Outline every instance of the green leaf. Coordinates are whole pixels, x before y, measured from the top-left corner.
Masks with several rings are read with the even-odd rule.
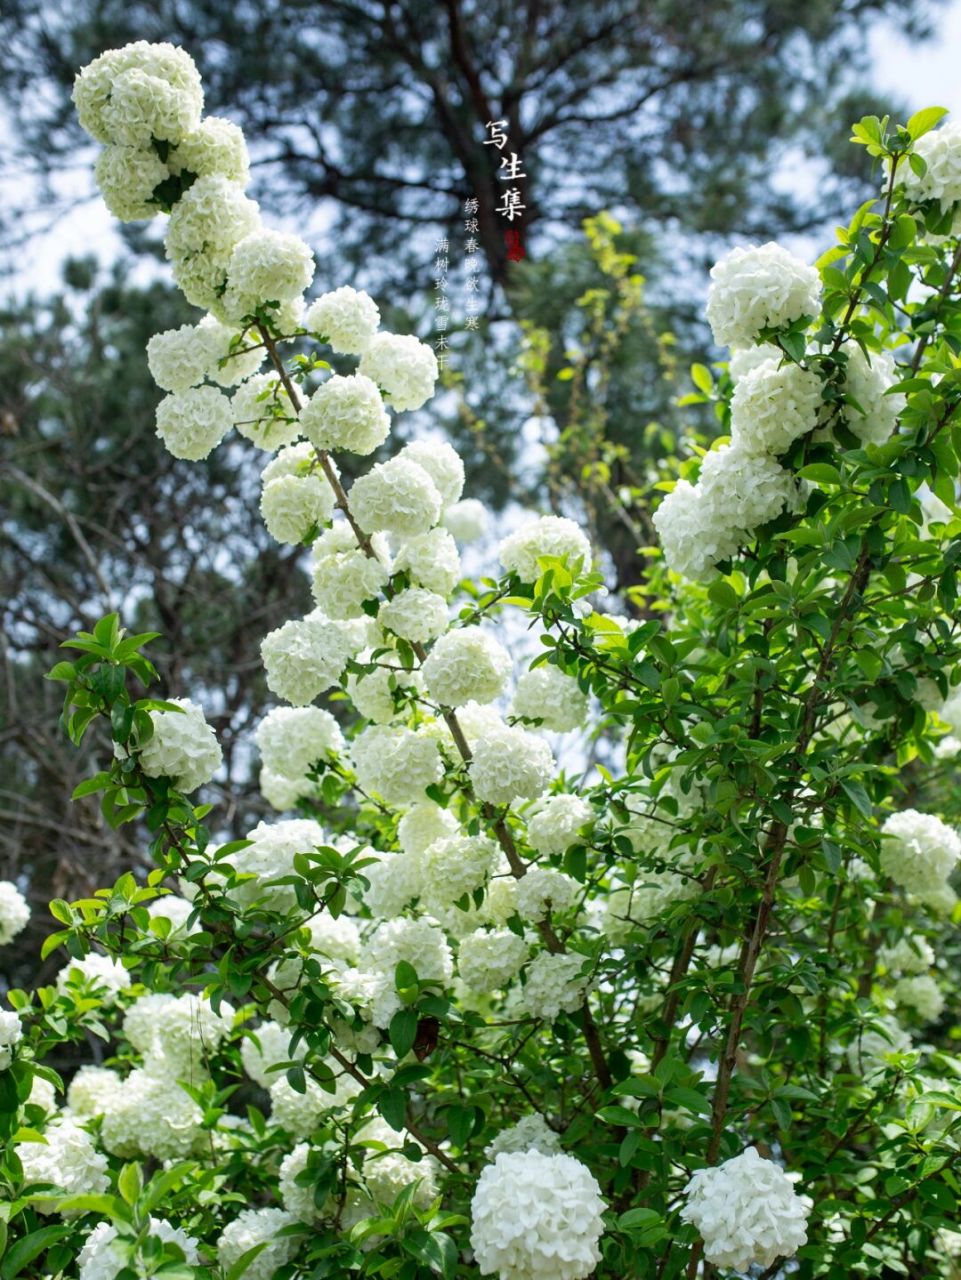
[[[66,1226],[46,1226],[29,1234],[18,1241],[9,1249],[0,1268],[0,1280],[11,1280],[18,1275],[45,1250],[57,1241],[70,1234],[72,1229]]]
[[[699,390],[708,395],[712,394],[713,388],[713,379],[709,368],[702,364],[696,363],[691,365],[690,374],[692,380]]]
[[[404,1092],[398,1089],[388,1089],[381,1097],[378,1104],[378,1108],[382,1116],[395,1131],[400,1132],[404,1129],[406,1116],[406,1096]]]
[[[271,1241],[265,1239],[243,1253],[229,1269],[225,1275],[224,1280],[241,1280],[252,1262],[267,1248]]]
[[[401,1009],[396,1012],[391,1019],[389,1030],[389,1036],[392,1047],[399,1060],[403,1058],[410,1052],[416,1037],[419,1019],[417,1013],[411,1009]]]
[[[917,139],[930,130],[948,113],[948,109],[938,106],[934,106],[919,110],[910,117],[907,123],[907,129],[913,141]]]
[[[827,463],[812,463],[801,468],[797,473],[798,477],[816,484],[827,484],[838,485],[841,481],[840,473],[835,467]]]
[[[71,799],[75,800],[102,790],[111,783],[112,778],[110,773],[102,771],[80,783],[72,792]]]
[[[136,1204],[142,1189],[142,1173],[140,1165],[134,1161],[124,1165],[118,1177],[117,1188],[124,1201],[131,1206]]]
[[[708,596],[713,602],[721,607],[730,609],[737,608],[739,601],[739,597],[731,585],[725,579],[720,578],[713,581],[708,588]]]

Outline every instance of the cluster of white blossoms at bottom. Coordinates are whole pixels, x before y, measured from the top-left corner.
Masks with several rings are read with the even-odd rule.
[[[243,1270],[244,1280],[271,1280],[277,1270],[292,1259],[300,1244],[297,1233],[281,1234],[298,1223],[294,1216],[279,1208],[267,1208],[243,1210],[224,1227],[218,1242],[218,1255],[221,1266],[226,1272],[236,1265],[243,1255],[262,1243],[266,1246]]]
[[[604,1203],[598,1183],[585,1165],[568,1154],[545,1154],[535,1149],[501,1153],[480,1175],[471,1204],[471,1245],[481,1275],[497,1275],[503,1280],[585,1280],[600,1261],[599,1241],[602,1236]]]
[[[22,1164],[25,1184],[46,1183],[55,1188],[55,1195],[34,1201],[32,1206],[40,1213],[51,1214],[57,1211],[57,1197],[84,1194],[99,1194],[107,1191],[109,1184],[107,1157],[97,1150],[91,1135],[71,1116],[58,1116],[44,1130],[45,1142],[19,1141],[16,1146],[16,1153]]]
[[[681,1213],[682,1220],[693,1224],[702,1235],[705,1259],[716,1266],[745,1271],[752,1265],[768,1267],[778,1258],[791,1258],[807,1240],[807,1219],[813,1204],[809,1198],[798,1195],[793,1186],[797,1176],[787,1174],[775,1162],[762,1158],[753,1147],[718,1166],[697,1171],[686,1186],[687,1201]]]
[[[92,1230],[78,1256],[79,1280],[113,1280],[128,1267],[128,1250],[121,1244],[122,1238],[114,1225],[102,1221]],[[148,1235],[152,1239],[176,1245],[182,1253],[185,1265],[194,1266],[199,1264],[197,1241],[180,1228],[175,1227],[166,1220],[150,1217]],[[143,1260],[138,1256],[134,1266],[136,1275],[145,1276],[150,1273],[144,1268]]]

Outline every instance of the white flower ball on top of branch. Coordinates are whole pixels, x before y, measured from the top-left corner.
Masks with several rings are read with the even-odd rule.
[[[340,681],[348,662],[361,647],[362,642],[348,624],[330,619],[316,610],[302,619],[288,621],[265,637],[261,645],[261,655],[265,669],[268,688],[278,697],[295,706],[304,706]]]
[[[211,780],[222,762],[222,753],[214,730],[206,721],[202,708],[189,699],[178,698],[169,700],[183,710],[179,711],[150,711],[153,734],[139,750],[139,765],[148,778],[169,777],[180,791],[189,793]]]
[[[560,1153],[560,1140],[557,1134],[538,1111],[523,1116],[515,1125],[501,1131],[487,1146],[484,1153],[488,1161],[493,1161],[503,1153],[535,1151],[548,1156]]]
[[[263,470],[260,508],[268,531],[278,542],[293,545],[301,542],[311,530],[328,522],[332,517],[335,499],[333,490],[326,478],[316,465],[316,456],[312,446],[305,442],[282,449]]]
[[[322,708],[312,707],[278,707],[271,710],[259,724],[255,734],[255,740],[265,766],[281,776],[293,779],[303,777],[313,765],[341,755],[346,746],[339,726],[333,716]]]
[[[197,179],[173,206],[164,238],[166,255],[172,266],[175,279],[189,301],[219,316],[221,295],[231,254],[235,245],[260,226],[259,206],[246,196],[242,186],[217,175]]]
[[[326,529],[312,545],[312,594],[317,604],[330,617],[343,620],[357,619],[365,616],[363,606],[366,601],[376,599],[386,586],[392,568],[387,540],[382,533],[374,533],[369,541],[374,555],[369,555],[359,546],[353,531],[347,523],[339,522]]]
[[[112,1108],[122,1086],[122,1079],[115,1070],[85,1063],[75,1074],[67,1091],[67,1105],[74,1118],[82,1120],[104,1115]]]
[[[116,111],[114,96],[118,79],[128,71],[137,71],[159,82],[162,87],[150,86],[166,103],[165,91],[172,90],[181,101],[180,111],[183,116],[199,122],[203,106],[203,91],[200,75],[192,59],[186,51],[169,43],[154,43],[138,41],[104,53],[85,66],[75,78],[72,94],[81,127],[100,143],[120,142],[113,128]],[[144,143],[151,142],[148,134]]]
[[[160,211],[160,204],[153,199],[155,189],[169,177],[169,170],[154,150],[132,146],[108,145],[101,152],[95,164],[95,177],[108,211],[121,221],[136,221],[151,218]]]
[[[398,411],[419,409],[432,397],[439,370],[433,349],[413,336],[388,333],[378,333],[372,336],[361,357],[359,372],[373,380],[386,395],[391,406]]]
[[[394,560],[393,567],[395,572],[406,572],[412,583],[445,597],[449,596],[462,576],[460,557],[453,537],[446,528],[436,527],[401,543]]]
[[[572,878],[561,872],[549,867],[532,866],[517,882],[516,893],[518,914],[525,920],[536,923],[547,918],[553,913],[565,913],[575,901],[579,886]]]
[[[817,271],[774,242],[733,250],[712,267],[706,307],[706,315],[716,343],[721,346],[752,347],[762,328],[779,328],[820,312],[820,278]]]
[[[530,1149],[519,1152],[503,1152],[481,1172],[471,1204],[471,1245],[481,1276],[495,1274],[505,1280],[586,1280],[601,1259],[599,1243],[604,1227],[602,1215],[605,1208],[598,1183],[585,1165],[568,1154],[546,1154]]]
[[[279,912],[290,912],[298,903],[293,885],[269,883],[294,874],[294,859],[297,854],[307,853],[329,842],[322,826],[314,820],[294,818],[271,823],[261,822],[246,836],[252,843],[223,860],[239,875],[247,877],[229,891],[230,898],[244,908],[259,903]]]
[[[273,451],[293,444],[302,433],[298,417],[280,377],[275,373],[258,373],[241,383],[231,398],[230,402],[233,424],[240,434],[261,448]]]
[[[378,623],[391,633],[414,644],[425,644],[442,635],[446,630],[449,621],[447,603],[443,596],[419,586],[411,586],[399,592],[380,606],[377,617]]]
[[[0,881],[0,946],[6,945],[23,931],[30,919],[30,911],[27,901],[16,885],[9,881]]]
[[[481,737],[474,746],[468,771],[475,794],[480,801],[498,805],[507,805],[519,800],[534,799],[546,790],[554,769],[554,759],[548,744],[542,739],[518,727],[505,726]]]
[[[223,439],[233,424],[231,404],[227,397],[215,387],[199,386],[180,393],[167,395],[158,405],[156,413],[156,433],[170,454],[181,460],[198,461],[206,458]]]
[[[576,680],[552,664],[544,664],[526,671],[518,679],[510,709],[513,716],[537,722],[545,729],[562,733],[571,732],[586,726],[589,704],[588,696],[580,690]]]
[[[351,511],[358,525],[366,534],[382,531],[402,539],[425,533],[438,521],[441,509],[441,497],[433,481],[423,467],[399,456],[373,467],[353,483],[349,495]]]
[[[840,349],[848,355],[845,377],[844,390],[857,404],[842,404],[841,415],[848,428],[863,443],[884,444],[896,429],[898,416],[903,412],[906,401],[903,393],[888,394],[889,389],[909,371],[899,371],[890,352],[871,352],[870,361],[858,343],[848,340]]]
[[[310,305],[305,317],[305,327],[328,343],[335,352],[348,354],[363,354],[379,327],[380,315],[377,305],[367,293],[348,286],[344,286],[321,296]]]
[[[193,87],[177,86],[140,68],[132,67],[115,76],[111,85],[109,102],[102,109],[103,126],[111,142],[130,147],[149,148],[153,140],[176,142],[199,125],[202,96],[193,91]]]
[[[145,1058],[162,1056],[177,1076],[188,1078],[197,1074],[230,1032],[235,1012],[232,1006],[224,1002],[216,1012],[208,999],[192,993],[176,996],[169,993],[148,992],[134,1001],[124,1014],[123,1031],[131,1045]]]
[[[456,817],[448,810],[441,807],[432,801],[425,800],[416,804],[405,813],[398,824],[398,839],[404,852],[417,855],[424,852],[428,846],[436,840],[455,833],[460,829]]]
[[[795,1175],[788,1175],[774,1162],[760,1157],[756,1149],[752,1148],[716,1167],[697,1170],[686,1187],[687,1201],[681,1213],[682,1220],[693,1224],[703,1237],[705,1259],[716,1266],[745,1272],[751,1266],[770,1267],[777,1258],[791,1258],[807,1240],[807,1219],[812,1207],[812,1201],[794,1191]]]
[[[422,895],[424,886],[423,857],[419,854],[399,852],[383,854],[378,861],[365,867],[362,872],[369,885],[363,895],[363,901],[374,918],[387,920],[396,918],[416,899]]]
[[[343,450],[361,455],[370,454],[386,440],[390,429],[390,420],[376,383],[362,374],[332,375],[304,403],[301,416],[301,429],[317,448],[325,450]]]
[[[577,524],[565,517],[545,516],[530,521],[501,541],[498,547],[498,557],[506,572],[516,574],[524,583],[532,583],[541,575],[538,559],[546,557],[562,559],[571,569],[578,561],[584,569],[590,568],[592,558],[589,542]]]
[[[913,151],[925,162],[925,172],[918,176],[907,162],[902,163],[898,170],[898,178],[910,197],[919,202],[937,200],[944,213],[961,199],[961,123],[950,122],[928,132],[915,141]]]
[[[424,799],[427,787],[439,782],[443,775],[443,764],[436,742],[429,736],[406,727],[389,725],[373,725],[364,729],[350,744],[358,784],[365,793],[374,793],[391,805],[411,804]]]
[[[181,394],[203,382],[209,368],[209,354],[199,337],[199,326],[186,324],[177,328],[156,333],[149,339],[146,350],[149,369],[155,383],[165,391]]]
[[[917,974],[900,978],[894,986],[894,996],[899,1007],[911,1010],[924,1023],[936,1022],[945,1010],[945,997],[934,977],[928,974]]]
[[[512,668],[510,654],[494,636],[479,627],[472,626],[452,630],[437,640],[423,665],[422,671],[428,692],[441,706],[458,708],[468,701],[484,703],[493,701],[503,691]]]
[[[393,1015],[402,1005],[394,986],[397,965],[404,961],[413,967],[420,982],[433,984],[445,991],[453,977],[453,958],[442,929],[430,920],[421,917],[417,919],[402,918],[378,924],[362,948],[361,967],[377,977],[380,989],[372,1007],[372,1021],[379,1027],[386,1030]]]
[[[206,116],[197,127],[182,137],[168,154],[167,164],[173,174],[192,173],[198,177],[219,176],[243,187],[248,185],[250,174],[250,165],[247,147],[242,129],[230,120],[216,116]]]

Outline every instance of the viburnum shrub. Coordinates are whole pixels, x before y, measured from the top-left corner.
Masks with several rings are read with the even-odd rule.
[[[383,330],[372,298],[342,287],[304,307],[313,258],[299,237],[262,227],[239,129],[202,113],[202,87],[190,57],[169,45],[136,44],[100,57],[79,75],[74,96],[83,126],[105,146],[96,169],[107,204],[122,219],[168,212],[166,251],[187,298],[209,312],[196,324],[152,338],[147,358],[163,390],[156,429],[177,457],[204,458],[234,427],[266,450],[261,508],[277,539],[309,548],[316,607],[303,618],[277,619],[261,645],[268,685],[278,702],[255,731],[262,794],[281,816],[223,844],[216,811],[195,795],[217,772],[221,750],[196,701],[155,699],[148,635],[127,635],[114,614],[66,643],[64,727],[74,743],[103,719],[114,750],[76,796],[98,795],[107,822],[142,824],[155,868],[74,903],[56,900],[44,955],[65,955],[54,985],[11,993],[0,1017],[1,1280],[39,1275],[88,1279],[496,1276],[509,1280],[795,1274],[803,1276],[957,1276],[961,1111],[955,892],[961,716],[956,479],[961,451],[961,134],[930,108],[900,127],[869,116],[854,128],[884,183],[814,268],[775,244],[736,249],[714,268],[706,314],[729,359],[694,369],[695,400],[712,402],[723,438],[688,450],[654,516],[661,547],[648,548],[643,618],[618,615],[603,589],[603,555],[566,516],[535,517],[501,541],[497,576],[463,579],[457,541],[484,528],[454,449],[425,437],[391,448],[393,418],[430,400],[438,370],[429,346]],[[9,943],[27,918],[19,891],[0,885],[0,942]],[[347,486],[337,463],[386,444],[385,456]]]

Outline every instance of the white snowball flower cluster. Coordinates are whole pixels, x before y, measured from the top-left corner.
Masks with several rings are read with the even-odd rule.
[[[379,333],[371,337],[361,357],[359,372],[372,379],[386,395],[392,407],[398,411],[419,409],[432,397],[439,370],[433,349],[411,335]]]
[[[139,41],[104,53],[81,70],[75,78],[72,96],[82,128],[99,142],[148,147],[153,139],[177,142],[199,124],[203,105],[203,93],[200,76],[192,59],[183,49],[170,44]]]
[[[925,972],[935,963],[935,954],[928,941],[919,935],[908,934],[903,936],[891,947],[882,946],[878,952],[878,960],[888,971],[905,975],[915,974]]]
[[[459,831],[459,825],[455,816],[449,811],[430,801],[425,800],[415,805],[404,814],[398,825],[398,839],[404,852],[413,855],[421,854],[436,840]]]
[[[582,955],[562,953],[555,954],[545,951],[538,954],[528,966],[525,985],[520,997],[521,1008],[532,1017],[553,1021],[562,1012],[574,1012],[583,1002],[591,979],[584,975],[585,959]]]
[[[235,244],[227,265],[227,287],[214,312],[232,323],[240,323],[270,302],[286,303],[300,297],[313,280],[314,260],[310,247],[296,234],[261,228],[256,229]]]
[[[290,620],[267,635],[261,643],[261,654],[265,669],[268,688],[278,697],[295,706],[304,706],[339,682],[348,662],[362,646],[348,624],[329,619],[318,610],[299,620]]]
[[[91,952],[82,959],[72,959],[58,972],[56,984],[59,993],[66,993],[72,985],[80,985],[97,990],[105,1001],[113,1000],[120,992],[129,988],[131,984],[130,973],[119,960],[115,960],[110,957]]]
[[[941,889],[961,856],[961,841],[956,832],[935,816],[909,809],[888,816],[882,828],[881,870],[898,884],[922,900]]]
[[[279,376],[274,373],[262,373],[253,376],[242,383],[231,398],[230,405],[233,424],[241,435],[265,450],[274,451],[293,444],[301,433],[299,422],[288,393]]]
[[[733,446],[745,453],[776,456],[785,453],[795,441],[815,429],[822,404],[822,382],[816,373],[789,362],[780,365],[776,358],[763,362],[746,374],[737,382],[731,401],[731,438]]]
[[[338,724],[330,713],[318,707],[278,707],[271,710],[259,724],[255,734],[255,740],[265,767],[285,778],[296,779],[302,777],[316,763],[341,755],[344,750],[344,739]]]
[[[327,843],[327,836],[322,826],[314,820],[295,818],[272,823],[262,822],[246,835],[252,843],[225,859],[238,875],[249,877],[230,890],[230,898],[244,908],[259,903],[275,911],[288,912],[296,906],[296,894],[292,885],[277,885],[269,882],[294,874],[294,857]]]
[[[397,1139],[392,1129],[382,1120],[374,1118],[362,1126],[355,1136],[355,1141],[368,1148],[358,1185],[352,1185],[345,1208],[344,1225],[349,1227],[366,1218],[382,1216],[392,1208],[400,1194],[414,1183],[418,1184],[411,1194],[412,1203],[419,1209],[426,1209],[437,1196],[437,1169],[435,1161],[430,1156],[414,1162],[395,1149]]]
[[[279,1168],[278,1189],[284,1210],[301,1222],[311,1224],[317,1222],[324,1213],[324,1208],[316,1206],[314,1185],[302,1185],[296,1180],[306,1169],[312,1148],[309,1143],[301,1142],[283,1158]]]
[[[784,509],[795,510],[798,499],[797,487],[790,473],[767,455],[748,454],[732,445],[723,445],[704,456],[697,486],[681,480],[659,506],[653,517],[669,567],[686,577],[705,578],[711,575],[717,562],[731,557],[742,543],[750,538],[758,527],[776,518]]]
[[[484,1153],[487,1159],[493,1163],[500,1154],[533,1151],[546,1156],[554,1155],[560,1152],[560,1141],[558,1136],[539,1112],[527,1114],[514,1125],[501,1131],[487,1146]]]
[[[428,909],[448,907],[485,884],[497,861],[497,846],[487,836],[450,835],[436,840],[424,851],[422,866],[424,893]]]
[[[441,509],[441,498],[436,486],[428,474],[420,465],[398,455],[386,462],[377,464],[355,481],[350,491],[350,504],[356,522],[366,534],[383,531],[399,538],[408,538],[425,532],[438,522]]]
[[[206,721],[202,708],[189,699],[178,698],[169,700],[184,710],[180,711],[150,711],[153,734],[139,750],[140,767],[148,777],[169,777],[180,791],[190,793],[211,780],[222,762],[222,752],[214,730]]]
[[[394,978],[397,965],[403,961],[412,965],[421,983],[432,982],[446,989],[454,973],[452,954],[441,928],[428,919],[422,917],[415,919],[399,919],[379,924],[367,940],[362,950],[361,960],[363,968],[379,977],[384,984],[384,991],[374,1011],[375,1025],[386,1028],[401,1003],[394,989]]]
[[[316,448],[327,450],[344,450],[361,455],[371,454],[389,435],[390,421],[377,386],[371,379],[361,374],[331,376],[311,395],[303,407],[300,428]]]
[[[45,1129],[43,1142],[19,1141],[14,1148],[22,1164],[25,1184],[46,1183],[56,1188],[56,1196],[105,1193],[109,1186],[107,1157],[97,1151],[91,1135],[69,1116],[63,1115],[54,1119]],[[33,1201],[32,1207],[42,1214],[56,1213],[57,1201],[53,1198]]]
[[[293,1051],[291,1047],[291,1032],[277,1021],[265,1021],[252,1030],[252,1034],[244,1037],[240,1051],[244,1069],[253,1081],[268,1091],[283,1073],[272,1068],[303,1058],[306,1052],[306,1045],[302,1043]]]
[[[924,1024],[937,1021],[945,1010],[945,997],[934,977],[928,974],[918,974],[900,978],[894,986],[894,996],[898,1006],[912,1010]]]
[[[16,885],[9,881],[0,881],[0,946],[6,945],[23,931],[30,919],[30,910],[26,900]]]
[[[178,328],[155,333],[149,340],[147,346],[147,359],[151,375],[158,386],[165,391],[181,394],[202,382],[207,372],[208,364],[207,353],[198,339],[197,325],[184,325]]]
[[[427,532],[406,540],[400,547],[394,559],[393,568],[395,572],[405,572],[413,584],[445,597],[451,593],[461,577],[461,561],[454,538],[445,528],[435,527]]]
[[[898,170],[899,179],[908,194],[918,202],[937,200],[944,213],[961,199],[961,122],[950,122],[921,136],[914,144],[914,151],[925,163],[925,173],[919,176],[906,162]]]
[[[112,1223],[100,1222],[89,1235],[78,1255],[79,1280],[114,1280],[129,1266],[127,1250],[118,1244],[118,1230]],[[149,1220],[149,1238],[174,1244],[182,1251],[186,1266],[199,1266],[198,1242],[183,1230],[162,1219],[151,1216]],[[144,1261],[138,1248],[132,1271],[137,1277],[146,1277],[149,1273],[145,1268]]]
[[[192,173],[198,177],[219,176],[243,187],[248,185],[250,165],[247,147],[242,129],[227,118],[207,115],[196,128],[181,138],[168,154],[167,165],[173,174]]]
[[[208,312],[194,328],[198,341],[206,356],[206,376],[224,388],[233,387],[257,373],[263,361],[263,349],[250,334],[243,334],[232,326],[226,325]]]
[[[443,524],[458,542],[467,543],[478,541],[486,534],[489,523],[488,513],[482,502],[476,499],[463,499],[448,508],[443,515]]]
[[[498,547],[498,557],[506,572],[516,574],[524,583],[533,583],[540,575],[539,559],[547,557],[561,559],[571,567],[578,561],[585,570],[590,567],[592,558],[590,544],[577,524],[565,517],[545,516],[529,522],[502,540]]]
[[[160,211],[160,202],[154,198],[155,189],[169,177],[169,170],[154,150],[135,146],[106,145],[100,153],[95,164],[95,178],[105,204],[110,213],[121,221],[136,221],[150,218]]]
[[[175,280],[189,302],[222,316],[221,298],[231,254],[236,244],[260,226],[259,206],[246,196],[241,185],[218,175],[198,178],[173,206],[165,235],[166,256],[171,262]]]
[[[780,358],[780,353],[767,344],[731,351],[728,363],[728,370],[732,381],[736,383],[743,379],[750,371],[771,360]]]
[[[468,934],[459,941],[457,963],[460,977],[469,988],[485,994],[507,987],[528,959],[528,948],[523,938],[508,929],[479,930]]]
[[[556,856],[564,853],[577,842],[580,830],[593,819],[593,807],[582,797],[570,794],[556,794],[540,800],[528,818],[527,829],[527,839],[532,849],[546,856]]]
[[[405,670],[399,658],[389,651],[380,651],[372,669],[348,676],[346,688],[354,707],[363,718],[375,724],[386,724],[397,718],[406,704],[406,697],[421,690],[422,684],[419,672]],[[357,661],[362,664],[372,661],[372,650],[359,655]],[[395,694],[400,696],[399,705]]]
[[[168,942],[182,941],[189,934],[199,932],[202,926],[198,919],[188,928],[187,922],[194,910],[194,904],[188,900],[175,894],[166,894],[160,898],[148,904],[146,908],[151,919],[169,921],[169,931],[166,936]]]
[[[146,1059],[163,1060],[179,1077],[195,1075],[210,1055],[214,1054],[230,1032],[235,1012],[229,1004],[222,1004],[217,1012],[207,999],[191,993],[176,996],[172,994],[151,992],[135,1000],[127,1009],[123,1023],[124,1033],[132,1046]]]
[[[399,916],[412,901],[421,896],[423,888],[423,861],[420,855],[397,853],[384,855],[379,861],[364,868],[364,876],[370,883],[363,896],[364,902],[375,919],[391,919]]]
[[[149,1056],[143,1067],[136,1068],[124,1079],[103,1118],[101,1128],[101,1143],[110,1153],[121,1157],[148,1156],[161,1160],[183,1159],[197,1150],[204,1137],[203,1111],[178,1083],[178,1066],[161,1054]],[[204,1077],[197,1075],[194,1084]]]
[[[842,419],[851,432],[863,443],[882,444],[890,438],[897,424],[897,420],[907,401],[903,393],[887,394],[889,390],[903,375],[897,368],[890,352],[871,352],[870,361],[858,343],[848,340],[840,348],[848,357],[845,373],[845,391],[857,404],[843,404],[840,409]]]
[[[376,599],[384,589],[390,575],[391,567],[387,541],[383,534],[375,533],[371,539],[372,556],[359,547],[353,531],[347,523],[336,523],[329,528],[313,543],[312,594],[319,607],[330,617],[345,620],[364,617],[363,605],[367,601]]]
[[[516,726],[505,726],[485,734],[476,742],[468,769],[474,791],[479,801],[499,805],[507,805],[517,800],[537,798],[545,790],[553,773],[554,761],[550,748],[544,740]]]
[[[716,344],[740,348],[753,346],[762,328],[778,328],[792,323],[806,316],[816,316],[820,310],[820,279],[817,271],[774,242],[769,242],[764,245],[733,249],[712,268],[706,308],[706,313]]]
[[[292,545],[302,542],[313,528],[326,523],[332,516],[335,498],[333,490],[325,477],[315,466],[316,458],[313,447],[305,442],[282,449],[263,470],[260,509],[269,533],[279,542]]]
[[[585,727],[589,704],[588,696],[581,691],[576,680],[553,665],[545,664],[524,672],[517,682],[510,709],[513,716],[538,722],[547,730],[564,733]]]
[[[106,1114],[120,1098],[123,1082],[118,1073],[110,1069],[86,1063],[75,1074],[68,1088],[67,1102],[70,1113],[77,1119],[82,1120]]]
[[[284,1074],[280,1072],[269,1086],[270,1105],[272,1122],[280,1126],[296,1141],[303,1141],[331,1111],[342,1107],[360,1092],[361,1086],[350,1075],[343,1074],[338,1077],[333,1092],[328,1091],[311,1078],[306,1079],[306,1091],[301,1093],[293,1089]]]
[[[471,1204],[471,1245],[481,1275],[497,1275],[502,1280],[586,1280],[600,1260],[599,1241],[604,1229],[602,1216],[605,1206],[598,1183],[585,1165],[570,1155],[528,1151],[502,1153],[481,1172]]]
[[[464,627],[449,632],[438,639],[423,665],[422,671],[429,695],[442,706],[457,708],[470,701],[481,703],[492,702],[503,691],[512,668],[510,655],[501,643],[492,635],[479,627]]]
[[[271,1280],[277,1270],[292,1259],[298,1248],[298,1236],[280,1234],[287,1228],[297,1224],[294,1216],[277,1207],[244,1210],[225,1226],[219,1237],[217,1248],[221,1266],[226,1274],[245,1253],[266,1241],[266,1247],[243,1269],[244,1280]]]
[[[797,1175],[787,1175],[775,1162],[762,1158],[754,1147],[716,1167],[697,1170],[686,1187],[687,1202],[681,1214],[682,1219],[693,1224],[703,1237],[705,1260],[719,1267],[745,1271],[753,1264],[768,1268],[778,1257],[791,1258],[807,1240],[807,1220],[813,1204],[809,1198],[798,1195],[794,1188]]]
[[[351,747],[357,781],[363,791],[379,794],[388,804],[404,805],[422,800],[427,787],[439,782],[443,775],[443,764],[435,741],[423,733],[402,726],[374,725],[366,728],[353,740]]]
[[[181,460],[198,461],[207,457],[226,435],[233,423],[230,400],[217,388],[205,385],[168,395],[158,405],[156,413],[156,433],[170,454]]]
[[[518,914],[524,919],[535,923],[545,919],[552,913],[563,913],[573,904],[578,888],[577,884],[571,877],[550,867],[531,866],[523,877],[518,880],[516,892]]]
[[[417,464],[427,472],[440,494],[443,508],[448,508],[460,499],[465,481],[465,469],[461,457],[449,442],[442,440],[417,440],[406,445],[397,456]]]
[[[0,1070],[4,1070],[9,1067],[13,1059],[13,1051],[22,1038],[23,1030],[19,1014],[14,1011],[0,1010]]]
[[[379,624],[392,633],[412,643],[424,644],[441,636],[446,630],[448,622],[448,609],[444,596],[418,586],[411,586],[399,592],[390,599],[381,604],[377,617]]]
[[[365,292],[344,286],[323,295],[312,303],[305,316],[305,327],[329,344],[335,352],[362,355],[379,327],[380,313],[375,301]]]

